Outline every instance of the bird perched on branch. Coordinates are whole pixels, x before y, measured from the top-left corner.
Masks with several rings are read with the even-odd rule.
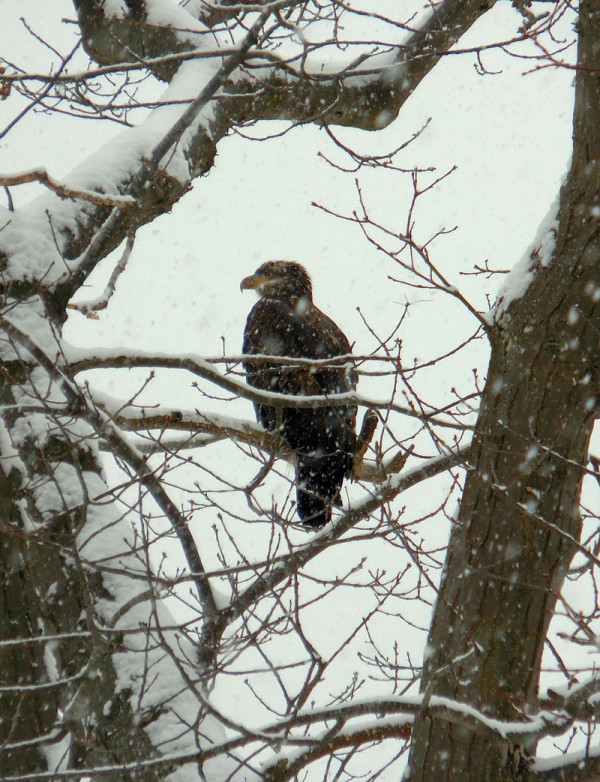
[[[311,278],[301,264],[288,261],[270,261],[261,265],[254,274],[242,280],[241,290],[255,289],[260,297],[249,314],[244,334],[243,353],[249,356],[280,356],[292,359],[289,364],[256,358],[244,362],[248,384],[261,390],[297,396],[324,396],[352,391],[356,385],[356,374],[350,361],[320,363],[294,362],[293,358],[325,360],[350,355],[351,347],[346,337],[336,324],[313,304]],[[344,478],[351,475],[356,441],[355,428],[356,408],[352,406],[333,406],[322,400],[309,408],[286,407],[255,404],[257,420],[268,431],[278,430],[296,454],[297,512],[303,524],[317,529],[331,520],[332,505],[341,505],[340,492]]]

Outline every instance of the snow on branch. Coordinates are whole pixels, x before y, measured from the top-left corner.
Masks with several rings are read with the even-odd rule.
[[[210,413],[178,409],[150,408],[138,405],[132,408],[118,404],[100,395],[94,395],[94,402],[110,415],[112,421],[127,431],[143,432],[158,429],[161,433],[160,439],[151,439],[147,446],[137,444],[137,449],[143,454],[167,453],[189,449],[201,448],[225,440],[232,440],[246,444],[270,454],[275,452],[278,458],[295,464],[296,456],[282,438],[251,421]],[[375,429],[373,428],[366,438],[359,438],[353,471],[353,478],[358,481],[380,483],[403,468],[412,450],[402,450],[388,459],[375,462],[365,460],[365,454]],[[189,436],[182,438],[164,438],[163,433],[170,430],[190,432]],[[368,419],[369,411],[364,417]]]
[[[34,178],[53,189],[55,196],[84,198],[85,204],[69,210],[43,200],[15,213],[0,240],[0,255],[6,256],[8,277],[44,282],[56,309],[63,308],[101,259],[117,247],[130,231],[168,210],[185,193],[194,178],[207,172],[214,162],[217,143],[235,126],[253,119],[289,119],[296,122],[334,123],[376,129],[389,123],[417,85],[445,53],[494,2],[448,0],[391,55],[373,73],[345,67],[334,74],[310,73],[305,69],[295,76],[269,47],[270,37],[289,32],[278,14],[281,9],[302,9],[303,4],[282,0],[266,4],[233,49],[229,37],[217,57],[171,65],[168,79],[171,83],[160,104],[142,125],[128,129],[104,150],[101,158],[91,161],[63,183],[54,182],[45,172],[36,171]],[[188,34],[168,16],[149,18],[150,4],[140,3],[147,21],[106,16],[96,2],[82,0],[75,3],[87,51],[100,63],[108,66],[130,61],[152,65],[151,60],[183,51],[199,51],[198,37],[207,30],[185,10]],[[23,258],[16,238],[41,215],[45,216],[38,228],[43,249]],[[166,13],[166,3],[152,4],[152,13]],[[256,52],[271,61],[257,68]],[[52,222],[52,235],[48,230],[46,213]],[[274,23],[265,37],[266,22]],[[120,24],[117,36],[111,25]]]
[[[391,738],[409,740],[414,719],[425,708],[430,717],[461,725],[491,741],[500,741],[508,745],[522,742],[526,738],[544,735],[549,722],[559,723],[560,719],[542,712],[522,721],[511,722],[493,719],[469,705],[448,698],[433,696],[425,703],[425,696],[398,696],[390,698],[357,701],[328,708],[300,712],[287,719],[252,729],[244,728],[241,734],[195,751],[170,753],[154,759],[138,760],[135,764],[99,765],[93,768],[94,778],[102,778],[146,769],[177,768],[192,762],[201,764],[213,758],[234,752],[259,740],[271,742],[284,735],[287,751],[277,754],[277,760],[265,770],[265,779],[282,781],[290,778],[309,763],[338,749],[349,746],[356,747]],[[561,758],[562,763],[552,760],[538,761],[531,770],[524,769],[521,778],[526,782],[538,779],[582,780],[594,778],[585,773],[590,769],[587,763],[581,768],[582,760],[597,758],[594,752],[589,750],[584,753],[571,753]],[[69,780],[79,778],[85,769],[36,774],[35,779]],[[24,782],[30,776],[4,776],[6,782]],[[294,729],[304,729],[297,736]],[[306,733],[305,728],[313,728],[312,732]],[[313,730],[321,724],[321,731]],[[574,777],[575,768],[580,775]]]
[[[423,413],[407,406],[399,405],[387,399],[375,400],[354,392],[348,392],[328,395],[298,396],[260,390],[249,386],[244,382],[222,374],[201,356],[196,355],[170,356],[147,353],[139,351],[129,353],[121,349],[116,351],[112,350],[98,351],[93,356],[69,347],[66,353],[70,371],[75,374],[91,369],[112,368],[155,367],[185,369],[196,376],[209,381],[238,397],[244,398],[256,403],[264,404],[279,408],[311,409],[318,405],[329,406],[344,406],[348,404],[354,404],[374,409],[390,410],[414,418],[431,422],[443,427],[463,430],[470,427],[440,417],[433,413]],[[251,357],[244,357],[244,361],[264,361],[273,359],[293,365],[299,362],[292,357],[257,355]],[[317,360],[307,360],[312,364],[318,364]]]
[[[103,193],[73,188],[65,184],[56,182],[44,169],[35,169],[23,173],[8,175],[0,175],[0,186],[7,187],[34,182],[38,182],[57,194],[61,199],[78,200],[86,201],[101,207],[118,207],[124,210],[134,210],[136,205],[132,196],[108,195]]]
[[[25,334],[14,324],[5,318],[0,316],[0,325],[6,334],[28,351],[51,376],[59,373],[60,380],[57,384],[61,389],[70,408],[77,410],[111,446],[115,453],[132,466],[138,476],[140,482],[147,488],[158,505],[168,518],[179,539],[191,572],[195,577],[195,583],[200,603],[208,614],[216,612],[215,600],[209,585],[203,575],[205,571],[195,540],[189,530],[185,515],[167,493],[159,477],[148,464],[146,460],[113,425],[112,420],[100,407],[96,406],[59,365],[57,361],[52,361],[44,350],[38,346],[32,338]]]

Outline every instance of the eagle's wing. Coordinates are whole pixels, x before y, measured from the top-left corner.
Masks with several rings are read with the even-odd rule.
[[[345,335],[333,321],[316,307],[310,305],[300,313],[285,303],[277,301],[263,299],[258,301],[248,317],[244,336],[243,353],[250,355],[288,356],[292,358],[326,359],[351,354],[351,347]],[[265,361],[261,363],[248,361],[246,368],[250,382],[258,388],[291,394],[308,395],[328,393],[342,393],[356,386],[355,377],[337,369],[317,369],[293,367],[286,369],[285,365]]]
[[[339,502],[339,494],[344,478],[351,474],[355,441],[354,423],[357,410],[351,406],[334,407],[320,406],[312,409],[284,408],[280,420],[282,433],[289,444],[297,453],[298,514],[308,525],[319,527],[331,518],[331,503]],[[291,358],[327,359],[350,354],[351,348],[347,338],[333,321],[311,304],[299,309],[280,301],[260,299],[249,314],[244,337],[243,352],[248,355],[287,356]],[[248,383],[263,390],[294,395],[325,395],[350,391],[356,384],[354,372],[346,363],[339,367],[316,367],[288,366],[267,360],[245,362]],[[278,423],[275,408],[265,405],[255,405],[258,419],[264,427],[273,430]]]

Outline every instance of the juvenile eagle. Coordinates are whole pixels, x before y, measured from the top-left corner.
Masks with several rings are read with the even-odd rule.
[[[283,356],[293,358],[324,359],[351,354],[351,347],[346,337],[335,323],[313,304],[311,279],[300,263],[285,261],[270,261],[261,265],[254,274],[242,280],[241,290],[255,289],[260,297],[248,316],[244,336],[243,353],[247,355]],[[351,475],[356,441],[355,428],[356,408],[351,406],[325,406],[321,404],[311,408],[283,408],[280,420],[280,430],[287,443],[296,453],[297,512],[304,525],[317,528],[330,521],[332,504],[341,505],[340,492],[344,478]],[[356,387],[355,373],[344,361],[335,367],[303,366],[255,360],[244,363],[248,383],[258,389],[292,395],[324,395],[348,392]],[[277,426],[277,408],[262,404],[255,404],[257,419],[264,428],[273,432]]]

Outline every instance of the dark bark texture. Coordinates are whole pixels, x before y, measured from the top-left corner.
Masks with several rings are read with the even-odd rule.
[[[492,355],[471,454],[459,517],[454,527],[430,635],[422,691],[468,703],[492,718],[522,720],[530,709],[536,710],[541,657],[546,633],[567,568],[577,548],[580,530],[579,500],[600,383],[600,310],[597,293],[600,289],[600,222],[598,212],[600,180],[600,3],[588,0],[581,6],[572,167],[561,192],[555,250],[547,266],[535,252],[530,267],[533,278],[525,294],[503,308],[502,302],[493,332]],[[493,782],[528,778],[528,753],[536,749],[523,744],[484,740],[464,726],[432,718],[425,705],[415,728],[410,765],[410,780]]]

